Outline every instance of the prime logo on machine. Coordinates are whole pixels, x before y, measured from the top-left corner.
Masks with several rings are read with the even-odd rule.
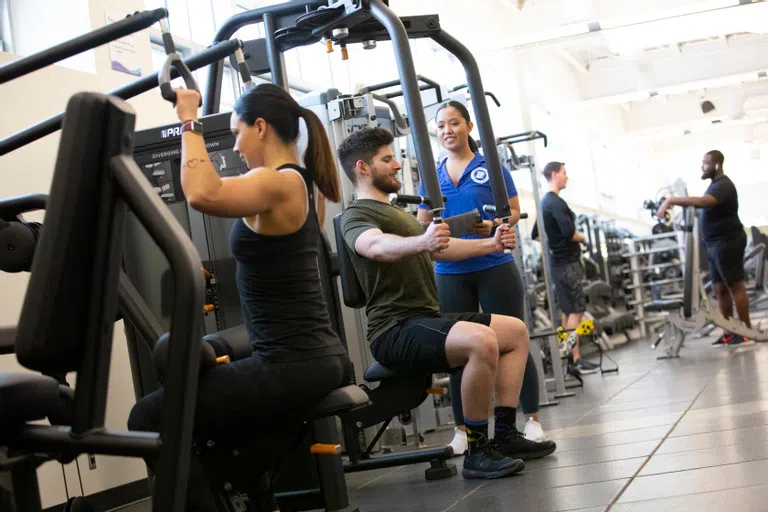
[[[166,139],[164,138],[176,137],[180,136],[182,127],[180,125],[161,130],[161,138]]]

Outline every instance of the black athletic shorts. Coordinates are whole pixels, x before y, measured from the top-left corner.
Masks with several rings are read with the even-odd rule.
[[[491,315],[486,313],[447,313],[437,317],[420,317],[403,320],[375,339],[371,344],[371,350],[374,357],[380,364],[389,367],[405,367],[421,373],[450,373],[451,368],[447,361],[445,350],[445,345],[448,333],[457,322],[464,321],[476,323],[489,326],[491,322]]]
[[[744,256],[747,243],[747,238],[746,233],[742,232],[731,240],[719,242],[707,243],[707,254],[711,278],[713,283],[720,282],[729,283],[733,283],[745,280],[744,265]]]
[[[553,279],[560,305],[561,312],[566,315],[582,313],[586,312],[586,299],[582,282],[583,276],[583,270],[579,261],[567,264],[552,266],[552,273]]]

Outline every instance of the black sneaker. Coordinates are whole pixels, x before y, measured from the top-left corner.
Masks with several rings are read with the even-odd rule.
[[[573,371],[575,371],[582,375],[591,374],[595,373],[599,370],[599,366],[586,360],[582,358],[574,363],[571,367]]]
[[[735,338],[734,334],[725,332],[715,341],[710,346],[717,347],[721,347],[726,346]]]
[[[520,472],[526,467],[522,460],[512,458],[502,454],[494,444],[489,443],[484,446],[480,447],[475,450],[470,450],[465,457],[463,462],[462,477],[469,479],[495,479],[515,474]]]
[[[520,431],[516,431],[514,435],[507,438],[503,438],[495,437],[492,442],[502,454],[515,459],[528,460],[540,458],[550,455],[556,450],[556,442],[548,440],[537,442],[526,439]]]
[[[733,338],[727,342],[727,347],[737,346],[741,346],[750,345],[754,343],[754,341],[750,339],[744,337],[740,335],[733,335]]]

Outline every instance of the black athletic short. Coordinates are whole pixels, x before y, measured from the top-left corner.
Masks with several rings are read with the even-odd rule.
[[[448,333],[457,322],[464,321],[476,323],[489,326],[491,322],[491,315],[486,313],[448,313],[435,318],[425,317],[420,317],[403,320],[375,339],[371,344],[371,350],[374,357],[380,364],[390,367],[406,367],[417,372],[430,373],[450,373],[451,368],[447,361],[445,350],[445,345]]]
[[[562,313],[566,315],[584,313],[586,310],[586,299],[582,282],[583,276],[583,270],[579,261],[562,265],[552,265],[552,271],[553,281],[555,286]]]
[[[747,243],[747,235],[742,231],[739,235],[730,240],[706,244],[709,266],[712,282],[715,283],[719,282],[730,283],[740,282],[745,280],[744,264],[744,256]]]

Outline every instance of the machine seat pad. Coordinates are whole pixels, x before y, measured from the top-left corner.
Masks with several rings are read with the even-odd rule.
[[[44,419],[52,411],[59,405],[60,398],[59,385],[55,379],[38,374],[28,373],[8,373],[0,373],[0,417],[4,423],[10,421],[26,422]]]
[[[376,382],[392,378],[422,376],[422,374],[410,368],[396,368],[384,366],[378,363],[374,363],[364,372],[364,380],[371,382]]]
[[[683,306],[682,300],[674,299],[668,300],[657,300],[650,303],[644,305],[644,311],[649,312],[672,311],[681,309]]]
[[[327,395],[320,401],[306,409],[302,415],[304,420],[311,420],[331,416],[365,406],[369,403],[369,397],[361,388],[355,385],[349,385],[342,388],[334,390]]]

